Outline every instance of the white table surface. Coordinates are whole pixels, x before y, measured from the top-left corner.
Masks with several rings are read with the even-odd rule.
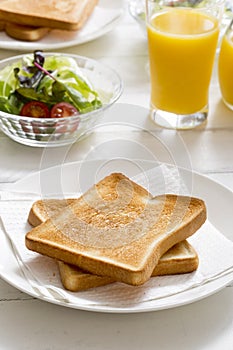
[[[84,349],[108,350],[119,349],[190,349],[229,350],[233,348],[233,284],[212,296],[192,304],[167,310],[137,314],[110,314],[76,310],[54,305],[35,299],[0,280],[0,349]],[[151,134],[140,129],[146,121],[139,122],[139,130],[118,127],[114,130],[110,127],[98,128],[94,134],[68,148],[64,147],[47,150],[32,148],[18,144],[0,133],[0,186],[12,183],[35,171],[64,162],[83,160],[91,154],[92,159],[104,158],[113,159],[117,157],[131,159],[140,157],[136,147],[115,149],[112,141],[124,137],[131,145],[136,144],[145,145],[147,152],[163,161],[169,161],[168,155],[157,148]],[[233,113],[224,106],[221,100],[216,74],[214,74],[210,92],[210,114],[206,125],[198,129],[179,132],[161,129],[149,122],[149,128],[157,138],[168,140],[176,162],[180,165],[186,165],[183,150],[194,170],[207,175],[233,190]],[[91,57],[107,64],[117,70],[124,82],[124,91],[111,116],[117,119],[117,111],[122,109],[121,104],[133,104],[141,107],[130,106],[130,111],[134,108],[148,108],[150,86],[147,71],[147,43],[145,37],[138,26],[125,9],[123,18],[116,28],[108,34],[94,41],[78,46],[65,49],[64,51]],[[4,58],[21,52],[0,50],[0,58]],[[133,125],[133,112],[127,119]],[[181,152],[178,145],[182,142]]]

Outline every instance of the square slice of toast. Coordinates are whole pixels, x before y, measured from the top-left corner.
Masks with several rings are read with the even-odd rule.
[[[98,0],[22,0],[2,0],[0,3],[0,20],[15,23],[19,25],[39,27],[53,28],[67,30],[77,30],[82,27],[89,17],[97,4]]]
[[[188,273],[195,271],[198,267],[199,262],[197,253],[191,245],[186,240],[176,244],[160,258],[158,263],[152,272],[152,276],[166,275]],[[58,261],[58,266],[62,283],[65,289],[75,292],[85,290],[115,282],[111,277],[99,276],[85,272],[76,266],[65,263],[61,261]],[[32,226],[37,226],[44,222],[48,219],[62,211],[66,207],[74,202],[76,199],[48,199],[46,200],[39,200],[33,203],[29,213],[28,220]]]
[[[153,198],[146,190],[122,174],[114,173],[103,179],[62,211],[26,234],[26,248],[76,266],[88,272],[102,276],[107,276],[119,281],[133,285],[140,285],[147,281],[150,277],[161,256],[174,245],[192,235],[206,221],[206,208],[204,202],[200,199],[191,197],[172,195],[164,195]]]

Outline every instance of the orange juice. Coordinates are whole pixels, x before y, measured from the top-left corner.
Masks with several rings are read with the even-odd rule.
[[[218,68],[219,82],[222,95],[223,99],[229,107],[233,109],[233,36],[231,32],[228,35],[228,33],[223,37],[219,56]]]
[[[151,101],[152,107],[177,114],[188,114],[197,112],[204,108],[208,103],[208,92],[213,66],[219,31],[217,19],[213,17],[193,9],[174,8],[153,16],[148,27],[148,44],[150,60],[151,92]]]

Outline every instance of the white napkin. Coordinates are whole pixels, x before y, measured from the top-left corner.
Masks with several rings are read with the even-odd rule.
[[[54,260],[36,253],[30,251],[26,249],[24,242],[25,235],[31,228],[27,221],[28,214],[36,195],[30,195],[17,193],[14,200],[14,193],[1,192],[0,212],[5,234],[9,237],[12,243],[14,252],[19,264],[19,270],[23,270],[24,276],[33,288],[39,293],[48,298],[56,298],[66,302],[84,307],[89,305],[104,306],[109,306],[122,308],[126,307],[139,308],[146,303],[180,293],[205,284],[213,280],[233,271],[233,243],[227,239],[208,221],[189,239],[199,256],[199,265],[198,270],[192,273],[172,276],[153,277],[148,282],[141,286],[136,287],[127,285],[120,283],[116,283],[82,292],[74,293],[65,291],[61,284],[58,269]],[[133,179],[149,188],[153,195],[166,192],[173,192],[183,194],[189,192],[180,179],[177,169],[163,165],[146,172]]]

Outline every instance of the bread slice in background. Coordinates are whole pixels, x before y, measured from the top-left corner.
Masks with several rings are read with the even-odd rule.
[[[160,258],[157,265],[152,272],[152,276],[188,273],[195,271],[198,267],[198,255],[192,246],[186,241],[182,241],[171,248]],[[115,282],[113,278],[91,274],[80,269],[79,267],[58,261],[58,266],[62,283],[66,289],[75,292],[85,290],[87,289],[105,285],[110,283]],[[74,202],[76,199],[48,199],[46,200],[39,200],[33,203],[29,213],[28,220],[32,226],[37,226],[44,222],[51,217],[58,214],[66,207]]]
[[[36,27],[21,25],[14,23],[9,23],[11,22],[7,23],[6,22],[4,29],[6,34],[11,37],[17,40],[26,41],[37,41],[41,39],[47,35],[49,33],[50,29],[45,27]]]
[[[2,0],[0,3],[0,21],[5,21],[15,23],[19,25],[38,27],[52,28],[68,30],[77,30],[81,28],[88,19],[99,0],[26,0]]]
[[[0,21],[0,31],[4,31],[6,23],[5,21]]]
[[[84,195],[77,199],[60,213],[43,223],[26,234],[26,248],[76,266],[94,274],[111,277],[115,280],[134,285],[140,285],[147,281],[150,277],[161,256],[174,245],[192,235],[206,221],[206,210],[204,202],[200,199],[183,196],[169,195],[159,196],[153,199],[146,190],[122,174],[118,173],[113,173],[102,180],[97,184],[91,187]]]
[[[22,25],[11,22],[4,21],[0,21],[0,31],[4,31],[7,35],[14,39],[22,41],[29,41],[29,42],[41,40],[43,38],[50,32],[49,28],[42,27],[38,27]]]

